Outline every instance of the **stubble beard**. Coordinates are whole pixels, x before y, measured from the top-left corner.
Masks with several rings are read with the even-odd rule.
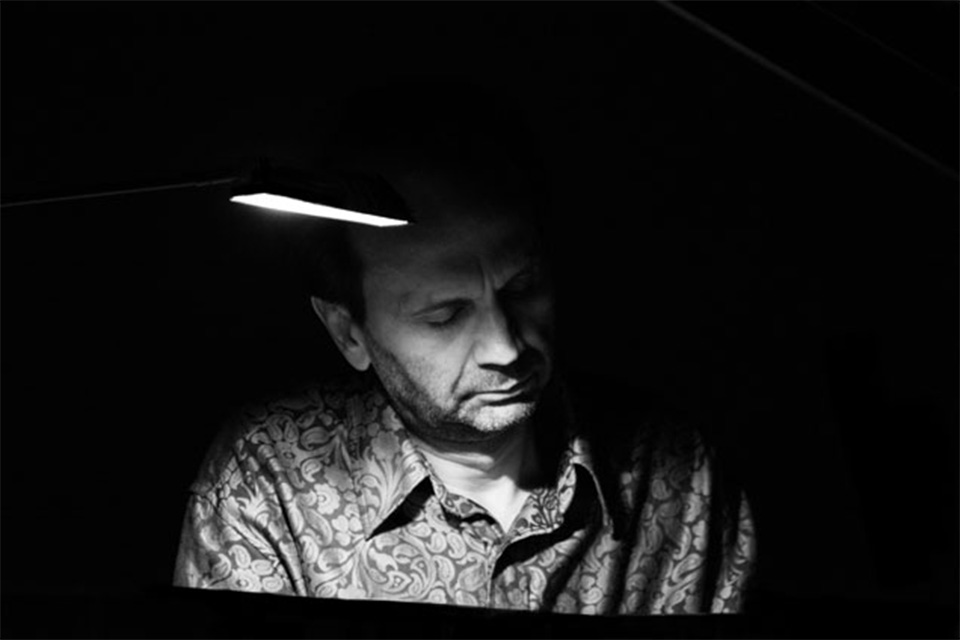
[[[390,401],[407,428],[415,435],[427,441],[455,444],[490,443],[501,440],[530,422],[536,410],[537,398],[496,406],[486,405],[474,398],[463,402],[456,402],[453,407],[443,407],[396,357],[368,336],[368,344],[373,368]]]

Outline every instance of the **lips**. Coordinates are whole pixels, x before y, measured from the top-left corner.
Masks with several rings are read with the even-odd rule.
[[[519,397],[535,391],[537,375],[531,375],[515,383],[509,387],[502,389],[477,392],[472,395],[479,396],[489,396],[493,402],[515,401]]]

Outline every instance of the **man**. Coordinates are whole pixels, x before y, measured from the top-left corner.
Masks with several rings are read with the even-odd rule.
[[[414,217],[413,225],[385,229],[325,228],[321,243],[313,308],[341,354],[361,376],[352,383],[308,387],[303,393],[249,408],[214,446],[191,492],[175,576],[178,585],[338,598],[419,601],[489,607],[594,614],[737,612],[755,552],[748,504],[718,477],[713,457],[695,431],[658,415],[636,399],[582,393],[566,383],[556,360],[553,282],[537,219],[541,202],[512,153],[492,143],[475,118],[467,128],[445,127],[435,100],[432,109],[398,120],[399,128],[364,120],[380,134],[353,137],[348,165],[384,176]]]

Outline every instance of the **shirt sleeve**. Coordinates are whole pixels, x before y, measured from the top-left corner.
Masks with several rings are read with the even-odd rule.
[[[724,554],[717,582],[717,586],[711,607],[711,613],[740,613],[743,608],[745,595],[750,583],[756,558],[756,540],[753,520],[749,503],[742,493],[736,527],[731,527],[724,537]]]
[[[274,534],[275,523],[251,520],[230,498],[218,499],[193,493],[188,502],[175,566],[173,582],[175,586],[295,595],[296,591],[289,566],[283,563],[281,534]]]

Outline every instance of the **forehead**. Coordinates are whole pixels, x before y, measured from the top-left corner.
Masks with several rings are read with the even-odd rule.
[[[525,216],[511,215],[509,209],[493,212],[487,211],[482,215],[463,215],[467,212],[402,227],[355,232],[354,239],[364,267],[364,283],[366,294],[381,298],[388,298],[399,304],[424,296],[469,295],[487,280],[498,282],[509,277],[538,254],[538,239],[534,227]]]
[[[532,224],[522,216],[511,216],[499,211],[497,215],[471,216],[456,216],[439,222],[417,223],[397,228],[356,231],[354,241],[367,273],[381,275],[392,272],[429,272],[437,275],[452,274],[477,267],[478,263],[486,267],[495,268],[526,259],[538,250],[537,234]]]
[[[352,238],[363,265],[365,294],[408,296],[413,292],[434,291],[439,287],[457,288],[476,283],[478,274],[496,280],[525,261],[538,250],[539,239],[532,219],[533,209],[524,183],[491,159],[489,163],[440,162],[436,159],[420,159],[383,166],[383,174],[407,204],[413,215],[414,224],[388,228],[352,228]]]

